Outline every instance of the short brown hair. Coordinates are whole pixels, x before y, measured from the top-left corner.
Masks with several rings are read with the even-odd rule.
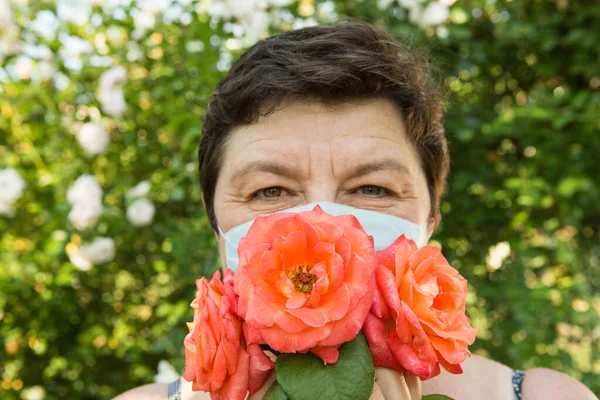
[[[398,43],[389,35],[373,26],[359,22],[346,22],[333,26],[315,26],[291,31],[259,41],[242,55],[215,88],[204,119],[203,134],[199,150],[200,182],[209,219],[213,228],[217,228],[214,204],[215,188],[220,171],[226,138],[234,126],[255,123],[260,116],[267,115],[281,108],[284,102],[300,98],[314,97],[333,105],[356,99],[382,97],[391,99],[404,117],[407,136],[416,149],[427,180],[431,202],[430,217],[440,222],[439,205],[440,199],[445,189],[449,165],[449,156],[442,121],[444,112],[442,92],[438,83],[433,81],[430,66],[426,58],[414,49]]]

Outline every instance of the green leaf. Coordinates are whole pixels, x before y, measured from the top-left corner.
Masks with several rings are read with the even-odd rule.
[[[289,398],[288,397],[281,386],[277,381],[275,381],[267,392],[263,398],[263,400],[286,400]]]
[[[422,400],[453,400],[452,398],[444,395],[438,394],[432,394],[434,395],[430,395],[424,396],[423,395]]]
[[[360,332],[356,338],[340,347],[340,355],[338,361],[334,364],[324,365],[322,360],[313,354],[281,354],[276,361],[276,368],[277,380],[289,398],[296,400],[311,400],[319,398],[331,400],[362,400],[370,397],[374,383],[374,368],[372,358],[366,340]]]

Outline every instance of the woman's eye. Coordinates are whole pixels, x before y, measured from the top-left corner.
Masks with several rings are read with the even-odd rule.
[[[265,188],[261,189],[254,193],[254,197],[260,199],[275,199],[282,196],[284,189],[280,187],[267,187],[269,188]]]
[[[359,188],[359,193],[366,196],[375,197],[379,197],[387,195],[388,193],[387,189],[384,188],[379,186],[373,185],[366,185]]]

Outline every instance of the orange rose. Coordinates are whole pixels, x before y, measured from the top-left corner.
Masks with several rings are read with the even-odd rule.
[[[222,283],[220,270],[216,272],[210,282],[203,278],[196,281],[197,289],[196,297],[191,305],[195,310],[193,323],[187,323],[190,331],[184,340],[186,361],[184,378],[193,383],[192,390],[209,392],[213,400],[229,400],[244,399],[249,389],[252,394],[264,384],[274,364],[263,352],[259,345],[245,346],[242,335],[242,322],[235,313],[237,299],[233,289],[233,271],[227,270]]]
[[[364,324],[363,331],[368,341],[375,365],[410,372],[424,379],[432,378],[440,373],[440,365],[450,372],[455,374],[462,373],[461,362],[471,355],[468,346],[472,344],[476,337],[476,332],[465,313],[465,301],[467,289],[467,282],[454,268],[450,266],[437,247],[428,246],[418,249],[414,242],[403,235],[389,247],[376,253],[377,264],[376,277],[377,291],[372,308]]]
[[[375,261],[372,237],[366,234],[354,216],[332,216],[325,213],[317,206],[311,211],[296,213],[277,213],[257,218],[238,248],[239,268],[235,276],[235,290],[239,297],[238,314],[248,325],[247,339],[249,343],[266,343],[274,350],[288,353],[312,351],[328,363],[336,362],[339,355],[337,348],[357,335],[372,304],[375,289],[374,278]]]

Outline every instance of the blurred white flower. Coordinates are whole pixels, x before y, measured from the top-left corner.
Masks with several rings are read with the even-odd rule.
[[[92,201],[90,202],[80,202],[75,204],[68,215],[69,221],[74,225],[76,229],[81,230],[92,228],[97,222],[102,213],[102,203],[99,201]]]
[[[104,153],[110,141],[110,137],[106,132],[103,125],[96,123],[87,123],[82,126],[77,135],[77,140],[83,148],[88,156]]]
[[[98,100],[100,101],[102,109],[107,115],[119,117],[126,111],[127,105],[125,99],[123,90],[119,87],[118,89],[106,90],[99,93]]]
[[[71,81],[68,79],[70,78],[61,72],[59,71],[55,73],[53,77],[53,81],[54,85],[57,89],[62,90],[66,89],[69,85]]]
[[[400,5],[401,6],[408,9],[411,9],[419,5],[419,4],[418,0],[398,0],[398,2]]]
[[[271,16],[268,12],[259,9],[252,12],[239,17],[238,21],[244,30],[245,34],[248,41],[253,42],[259,39],[263,36],[267,34],[269,26],[271,22]]]
[[[271,0],[267,1],[261,0],[214,0],[209,2],[207,7],[201,8],[200,12],[205,12],[215,20],[234,20],[241,28],[241,32],[246,38],[249,43],[267,34],[271,18],[271,14],[266,9],[271,5],[276,6],[280,3],[286,5],[291,1],[283,0]]]
[[[46,396],[46,392],[44,388],[40,386],[34,386],[24,389],[21,393],[21,398],[24,400],[43,400]]]
[[[15,53],[19,50],[19,31],[17,26],[15,25],[11,8],[11,0],[0,0],[0,54],[5,53],[3,54],[11,55]]]
[[[384,10],[388,8],[391,4],[395,2],[395,0],[378,0],[377,2],[377,6],[379,10]]]
[[[165,12],[171,4],[173,0],[147,0],[139,3],[145,10],[156,13],[161,12]]]
[[[19,80],[26,80],[30,79],[33,69],[33,61],[30,57],[23,55],[19,55],[14,64],[14,73]]]
[[[115,258],[116,251],[114,239],[106,237],[97,237],[91,243],[82,245],[81,247],[67,250],[70,261],[79,269],[85,271],[89,271],[93,265],[104,263],[111,261]]]
[[[100,90],[110,90],[116,87],[120,87],[124,85],[126,81],[127,75],[127,71],[124,67],[119,66],[115,67],[112,67],[106,71],[100,76],[99,80]]]
[[[145,31],[151,29],[155,26],[156,22],[156,18],[153,12],[149,10],[145,10],[133,9],[130,13],[134,21],[134,25],[136,30],[143,33]]]
[[[311,17],[307,17],[309,18],[296,18],[293,23],[293,29],[301,29],[307,27],[319,25],[318,21]]]
[[[64,66],[73,71],[79,71],[83,66],[81,54],[88,54],[93,52],[93,46],[89,41],[75,35],[70,35],[65,32],[61,32],[57,35],[62,46],[61,46],[58,52],[63,61]]]
[[[65,21],[69,21],[77,25],[82,25],[88,22],[92,9],[92,4],[90,0],[58,0],[56,4],[56,8],[59,19]]]
[[[11,55],[16,53],[19,51],[21,43],[20,44],[19,29],[15,25],[11,24],[6,24],[0,20],[0,54],[3,53],[7,55]]]
[[[439,38],[443,39],[448,37],[449,35],[449,31],[447,27],[442,25],[441,25],[436,28],[436,34]]]
[[[57,17],[52,11],[48,10],[42,10],[37,13],[35,20],[31,22],[31,28],[39,35],[47,39],[52,39],[55,37],[58,27],[60,23]]]
[[[123,89],[122,88],[126,81],[127,75],[127,70],[121,66],[117,66],[109,69],[102,74],[99,80],[98,100],[101,104],[102,110],[107,114],[113,116],[121,116],[125,110],[127,105],[125,101]]]
[[[78,178],[72,186],[68,189],[67,196],[68,202],[74,206],[68,216],[69,221],[79,230],[87,229],[94,226],[102,213],[103,208],[102,203],[102,197],[103,193],[101,188],[94,177],[88,174],[84,174]]]
[[[510,256],[511,250],[509,242],[500,242],[495,245],[490,247],[486,259],[487,264],[492,270],[496,270],[500,268],[507,257]]]
[[[239,18],[250,15],[257,10],[260,6],[256,0],[213,0],[206,11],[209,15],[213,17],[226,19],[235,18]]]
[[[11,1],[9,0],[0,0],[0,21],[1,25],[0,26],[4,27],[5,25],[13,22],[12,19]]]
[[[56,71],[56,69],[53,64],[47,61],[39,61],[37,65],[37,68],[38,78],[43,81],[47,81],[47,80],[51,79]]]
[[[149,181],[143,181],[139,183],[134,187],[127,191],[126,196],[128,198],[133,199],[143,197],[150,191],[151,187],[151,185]]]
[[[106,30],[106,35],[108,39],[112,44],[121,45],[122,45],[125,39],[125,35],[123,33],[118,27],[114,26],[109,26]]]
[[[155,213],[155,207],[152,202],[144,198],[139,198],[132,203],[128,208],[126,214],[129,221],[135,226],[146,226],[152,223],[153,218]]]
[[[20,176],[15,169],[9,167],[5,169],[0,170],[0,203],[10,206],[20,198],[23,194],[23,190],[26,185],[24,180]]]
[[[445,5],[438,2],[432,2],[427,5],[423,11],[420,18],[419,24],[424,27],[432,26],[441,24],[450,16],[449,7]]]
[[[68,190],[67,197],[68,202],[72,205],[79,203],[84,203],[96,201],[101,201],[103,192],[96,179],[94,176],[88,174],[84,174],[80,176]]]
[[[165,360],[161,360],[158,365],[157,369],[157,373],[154,377],[154,382],[157,383],[167,384],[179,379],[180,375],[170,363]]]

